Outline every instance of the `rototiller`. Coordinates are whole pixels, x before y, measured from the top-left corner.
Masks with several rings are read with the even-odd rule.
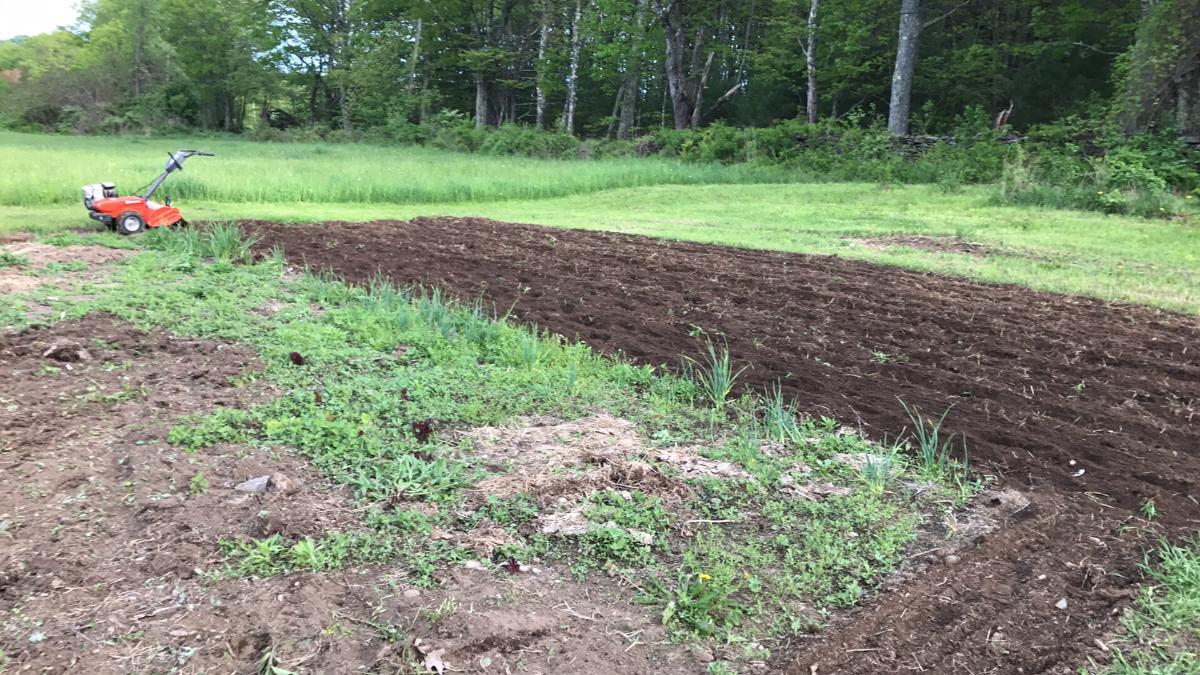
[[[196,150],[178,150],[170,154],[164,170],[150,185],[142,195],[119,196],[114,183],[108,182],[83,186],[83,200],[91,218],[124,235],[131,235],[141,232],[147,227],[163,227],[186,223],[178,209],[173,207],[169,196],[163,204],[149,199],[173,171],[182,171],[184,161],[193,155],[212,156],[212,153]]]

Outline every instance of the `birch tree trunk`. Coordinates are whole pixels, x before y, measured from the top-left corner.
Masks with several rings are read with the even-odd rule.
[[[636,31],[633,37],[625,79],[617,136],[622,139],[628,139],[636,123],[636,114],[641,85],[643,39],[645,32],[645,12],[647,0],[638,0],[636,4]]]
[[[474,74],[476,94],[475,105],[475,129],[482,129],[486,124],[489,113],[489,105],[486,84],[483,74],[480,71]]]
[[[421,42],[423,26],[423,20],[418,18],[416,25],[413,48],[409,60],[409,69],[408,78],[406,84],[406,93],[410,95],[415,87],[417,72],[417,67],[420,57]]]
[[[889,132],[894,136],[907,136],[911,101],[911,95],[920,36],[923,27],[920,15],[921,7],[921,0],[902,0],[902,6],[899,27],[899,42],[892,81],[888,123]]]
[[[488,87],[488,83],[482,71],[477,71],[474,76],[476,93],[475,108],[475,129],[481,129],[488,125],[490,114],[490,105]],[[484,22],[479,32],[482,37],[482,42],[485,49],[492,47],[492,39],[495,16],[495,0],[487,0]]]
[[[547,107],[547,100],[544,83],[545,56],[549,41],[549,0],[543,0],[542,9],[536,72],[536,125],[538,129],[545,129],[545,115]]]
[[[819,0],[811,0],[810,4],[807,29],[807,45],[805,49],[807,82],[806,111],[807,120],[809,124],[814,124],[818,118],[818,83],[816,69],[817,25]]]
[[[576,5],[571,27],[572,34],[569,73],[567,80],[567,97],[564,115],[564,130],[569,135],[574,135],[575,117],[577,97],[577,86],[579,63],[581,53],[582,41],[579,28],[583,9],[581,0],[576,0]]]

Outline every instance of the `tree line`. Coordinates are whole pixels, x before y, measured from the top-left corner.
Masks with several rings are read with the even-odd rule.
[[[89,0],[74,28],[0,43],[0,124],[81,132],[181,126],[237,132],[250,128],[309,126],[350,135],[395,124],[417,124],[444,110],[462,111],[480,128],[519,123],[589,137],[629,138],[654,128],[697,129],[718,121],[737,127],[762,127],[799,116],[810,122],[858,114],[883,116],[892,135],[944,131],[963,110],[976,106],[1017,129],[1114,106],[1130,132],[1166,125],[1200,136],[1200,0],[579,0],[154,0]]]

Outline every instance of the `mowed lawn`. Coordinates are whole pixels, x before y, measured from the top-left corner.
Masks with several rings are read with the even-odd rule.
[[[661,160],[550,161],[460,154],[417,148],[359,145],[265,144],[226,139],[76,138],[0,133],[0,233],[25,230],[39,232],[91,226],[78,197],[80,184],[113,179],[124,193],[135,190],[160,172],[167,150],[188,145],[211,149],[219,156],[192,160],[183,174],[173,175],[165,190],[191,220],[269,219],[289,222],[360,221],[440,215],[467,215],[561,227],[608,230],[735,246],[842,256],[1001,283],[1200,313],[1200,219],[1167,221],[1111,216],[1098,213],[996,206],[991,186],[977,186],[948,191],[937,186],[786,182],[804,175],[772,167],[701,166]],[[914,236],[937,238],[930,242],[897,242],[879,238]]]

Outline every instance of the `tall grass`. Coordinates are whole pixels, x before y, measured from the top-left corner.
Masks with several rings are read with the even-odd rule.
[[[163,169],[168,151],[183,147],[200,147],[217,155],[190,160],[183,172],[171,176],[157,196],[228,203],[446,203],[550,198],[582,194],[617,188],[665,185],[789,182],[796,174],[780,167],[699,165],[664,159],[603,159],[588,161],[563,161],[461,154],[432,149],[351,144],[266,144],[226,138],[131,138],[50,136],[0,132],[0,205],[35,206],[78,202],[81,185],[113,180],[122,194],[130,194],[151,181]]]

